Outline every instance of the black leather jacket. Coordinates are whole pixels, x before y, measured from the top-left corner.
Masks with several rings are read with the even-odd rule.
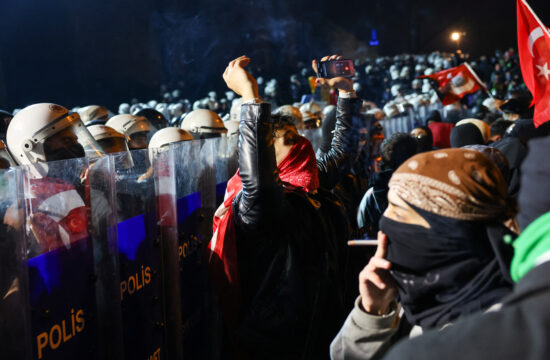
[[[339,98],[336,113],[336,123],[330,149],[321,148],[317,153],[317,159],[319,172],[320,186],[326,189],[331,190],[345,174],[349,173],[351,164],[349,157],[351,153],[355,152],[358,146],[358,138],[351,133],[353,130],[353,117],[361,110],[362,101],[358,98],[349,99]]]
[[[243,305],[240,324],[237,333],[241,348],[252,358],[272,359],[326,358],[329,344],[345,317],[338,288],[339,284],[338,244],[334,234],[347,229],[337,222],[345,222],[345,217],[336,203],[323,190],[314,195],[283,186],[278,174],[273,144],[272,125],[270,118],[270,103],[246,104],[242,106],[239,145],[239,165],[243,188],[234,201],[233,205],[237,234],[237,245]],[[334,149],[317,160],[321,180],[326,187],[337,182],[339,177],[338,173],[346,163],[347,153],[344,130],[351,129],[348,112],[354,99],[342,99],[339,104],[341,121],[336,125],[342,131],[335,131]]]

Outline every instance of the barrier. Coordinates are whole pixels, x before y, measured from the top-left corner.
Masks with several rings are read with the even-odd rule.
[[[436,110],[440,111],[443,118],[445,118],[445,114],[443,112],[443,106],[439,103],[426,106],[421,106],[416,109],[409,109],[408,113],[404,113],[390,118],[386,118],[381,121],[383,128],[384,135],[386,138],[397,132],[404,132],[408,133],[416,127],[425,125],[425,120],[431,111]]]
[[[28,281],[30,333],[34,359],[57,359],[66,358],[95,359],[121,356],[120,315],[120,304],[118,300],[116,231],[114,229],[116,209],[110,185],[113,177],[113,163],[111,158],[94,159],[83,158],[48,163],[48,176],[39,179],[31,177],[31,170],[25,167],[22,176],[25,212],[24,221]]]

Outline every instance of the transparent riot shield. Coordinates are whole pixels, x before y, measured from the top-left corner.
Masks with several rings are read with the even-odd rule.
[[[91,220],[90,224],[93,241],[94,261],[95,273],[94,277],[96,289],[96,300],[98,315],[98,323],[100,347],[99,352],[101,359],[113,358],[122,359],[123,355],[122,319],[120,295],[120,270],[117,225],[117,205],[115,187],[115,165],[113,157],[102,157],[91,161],[87,171],[85,183],[89,202]]]
[[[173,148],[175,161],[177,210],[179,271],[181,288],[181,310],[183,326],[183,346],[184,358],[193,359],[218,359],[219,341],[217,330],[217,312],[214,303],[213,291],[210,285],[206,260],[206,249],[212,234],[212,220],[216,186],[216,175],[214,167],[214,157],[216,141],[207,140],[179,143]]]
[[[31,332],[33,347],[33,359],[100,359],[121,354],[117,338],[120,320],[117,314],[116,278],[113,274],[116,257],[116,239],[112,230],[115,208],[109,190],[103,184],[113,177],[108,159],[91,161],[86,158],[49,162],[46,176],[37,179],[27,167],[23,177],[26,214],[25,219],[31,317]]]
[[[320,128],[316,129],[312,129],[300,130],[300,135],[301,135],[308,139],[311,143],[315,152],[320,148],[322,140],[322,130],[323,129]]]
[[[149,150],[151,159],[155,183],[155,191],[157,214],[157,223],[159,227],[159,236],[162,260],[162,278],[164,294],[164,312],[166,333],[165,342],[165,354],[167,358],[177,360],[183,357],[182,334],[181,299],[178,248],[179,250],[177,217],[176,176],[175,166],[176,162],[174,156],[173,145],[166,147]]]
[[[119,294],[122,308],[122,320],[124,351],[125,359],[150,359],[165,358],[164,342],[165,338],[165,320],[163,312],[163,303],[160,238],[158,233],[154,178],[148,151],[144,150],[131,151],[132,162],[127,161],[127,153],[112,154],[115,163],[116,173],[115,184],[117,207],[117,226],[120,270]]]
[[[26,262],[26,246],[24,233],[24,202],[22,198],[21,179],[21,169],[11,169],[0,172],[0,215],[2,220],[0,228],[0,335],[2,346],[2,358],[9,359],[23,359],[28,360],[32,358],[32,342],[37,340],[31,336],[30,312],[28,298],[28,282]]]

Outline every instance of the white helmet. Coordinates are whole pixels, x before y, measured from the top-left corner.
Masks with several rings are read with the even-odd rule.
[[[302,112],[298,108],[291,105],[285,105],[280,107],[275,110],[274,114],[291,118],[293,123],[298,129],[299,126],[300,128],[303,121],[303,117]]]
[[[232,91],[226,91],[225,93],[227,100],[232,101],[235,99],[235,95],[237,95]]]
[[[11,121],[7,131],[7,145],[18,164],[23,165],[36,164],[30,168],[35,176],[46,176],[48,170],[47,161],[75,158],[85,156],[101,156],[102,152],[80,119],[78,113],[71,113],[64,107],[51,103],[40,103],[29,106],[18,112]],[[54,141],[59,139],[62,141]]]
[[[15,166],[17,165],[11,156],[3,141],[1,139],[0,142],[0,169],[7,169],[10,167]]]
[[[96,105],[89,105],[79,109],[78,112],[83,123],[87,126],[92,125],[92,123],[100,123],[100,122],[104,123],[108,120],[109,116],[109,112],[107,108],[102,106]]]
[[[177,117],[181,116],[184,112],[183,105],[180,103],[177,103],[169,105],[169,110],[171,117]]]
[[[230,112],[230,120],[235,121],[240,121],[241,113],[241,109],[243,101],[243,99],[241,98],[237,98],[232,101],[232,106]]]
[[[384,106],[383,110],[386,115],[387,119],[388,118],[395,116],[399,114],[399,112],[397,108],[394,104],[390,103],[388,103]]]
[[[127,114],[123,114],[112,117],[105,125],[108,126],[123,134],[127,137],[130,149],[142,149],[147,147],[147,143],[146,140],[147,136],[151,130],[151,125],[145,117]],[[145,135],[145,139],[140,135]]]
[[[148,107],[153,108],[155,108],[158,103],[159,102],[155,100],[151,100],[147,102]]]
[[[218,114],[210,110],[203,109],[199,109],[191,112],[185,117],[180,127],[185,130],[189,131],[193,136],[195,138],[202,138],[217,137],[224,133],[228,133],[223,122]]]
[[[151,139],[149,145],[149,149],[157,148],[161,148],[170,144],[179,142],[184,141],[188,141],[193,140],[193,136],[187,131],[176,127],[168,127],[160,130],[155,133]]]
[[[130,105],[127,103],[121,103],[119,106],[118,114],[128,114],[130,111]]]
[[[393,97],[397,97],[399,94],[401,89],[401,85],[397,84],[396,84],[391,87],[391,93]]]
[[[300,107],[300,110],[303,114],[303,112],[308,111],[318,116],[318,115],[322,114],[322,107],[318,104],[312,101],[311,102],[304,104]]]
[[[125,151],[128,151],[127,141],[127,137],[123,134],[108,126],[102,125],[93,125],[88,127],[89,132],[93,136],[95,141],[101,146],[102,150],[106,153],[113,153]]]

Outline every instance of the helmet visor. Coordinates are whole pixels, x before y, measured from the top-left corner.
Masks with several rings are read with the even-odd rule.
[[[90,157],[99,157],[104,154],[78,116],[74,114],[68,114],[68,115],[53,122],[47,128],[43,129],[35,137],[37,139],[44,135],[43,146],[44,154],[46,161],[66,160],[71,158]]]

